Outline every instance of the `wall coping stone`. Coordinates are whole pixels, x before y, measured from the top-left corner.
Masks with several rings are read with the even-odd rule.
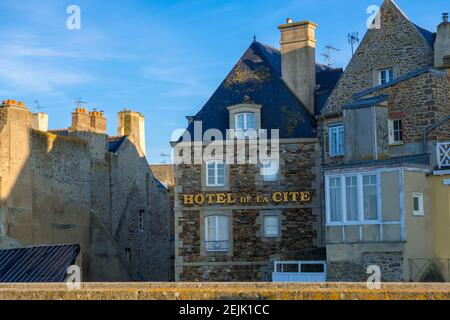
[[[383,283],[380,290],[372,290],[367,288],[366,283],[216,283],[175,283],[83,283],[81,290],[68,290],[65,284],[0,284],[0,300],[202,300],[221,299],[254,300],[361,300],[450,300],[450,283]]]

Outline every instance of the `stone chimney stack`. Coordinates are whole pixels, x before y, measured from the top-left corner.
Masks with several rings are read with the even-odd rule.
[[[45,113],[33,113],[32,120],[32,129],[40,131],[47,132],[48,130],[48,115]]]
[[[91,131],[98,133],[106,133],[106,118],[104,117],[104,113],[99,111],[93,111],[89,113],[90,121],[90,127]]]
[[[316,24],[309,21],[295,22],[291,19],[287,19],[287,23],[278,27],[281,32],[281,50],[282,78],[291,90],[305,106],[311,114],[315,114],[316,67],[315,64],[315,51],[316,43],[315,34]]]
[[[72,114],[72,125],[70,129],[76,131],[90,131],[91,123],[89,113],[87,109],[83,108],[77,107],[73,113]]]
[[[144,116],[138,112],[136,112],[129,110],[124,110],[118,113],[118,136],[128,136],[129,138],[135,145],[139,146],[144,156],[146,155],[145,125]]]
[[[450,24],[448,20],[448,13],[443,13],[443,22],[438,25],[436,39],[434,47],[435,53],[435,68],[444,68],[444,57],[450,55]]]

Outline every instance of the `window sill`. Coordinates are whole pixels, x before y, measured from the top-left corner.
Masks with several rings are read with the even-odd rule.
[[[392,142],[394,143],[389,143],[390,148],[391,147],[400,146],[404,145],[404,142]]]

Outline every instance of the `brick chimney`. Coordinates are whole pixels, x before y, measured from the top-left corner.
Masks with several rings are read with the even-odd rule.
[[[124,110],[118,113],[118,136],[128,136],[130,140],[134,143],[139,146],[145,157],[146,153],[145,126],[144,116],[141,113],[128,110]]]
[[[9,100],[3,100],[2,103],[2,107],[13,108],[25,109],[27,110],[29,109],[25,106],[24,102],[20,101],[18,102],[17,100],[11,99],[7,99]]]
[[[76,131],[90,131],[91,123],[89,113],[87,109],[83,108],[77,107],[73,113],[72,114],[72,125],[70,129]]]
[[[104,113],[100,111],[93,111],[89,113],[90,121],[90,127],[91,131],[98,133],[106,133],[106,118],[104,117]]]
[[[434,47],[435,53],[435,68],[444,68],[444,57],[450,55],[450,24],[448,20],[448,13],[444,13],[442,17],[443,17],[443,22],[438,25],[436,39]]]
[[[315,51],[316,43],[315,34],[316,24],[309,21],[295,22],[291,19],[287,19],[287,23],[278,27],[281,33],[281,50],[282,78],[291,90],[305,106],[311,114],[315,114],[316,67],[315,64]]]

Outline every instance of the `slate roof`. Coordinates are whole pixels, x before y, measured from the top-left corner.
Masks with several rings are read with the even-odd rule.
[[[226,131],[229,127],[229,113],[227,107],[243,103],[251,103],[262,105],[261,118],[261,129],[279,129],[279,138],[309,138],[316,137],[316,124],[314,116],[308,112],[304,106],[290,90],[281,78],[281,56],[279,50],[255,41],[251,45],[205,105],[193,118],[194,121],[202,121],[203,133],[208,129],[219,129],[225,137]],[[317,84],[320,92],[316,110],[320,111],[342,73],[342,69],[332,69],[319,63],[316,67],[317,73]],[[192,122],[187,129],[193,140],[194,134],[194,125]]]
[[[390,87],[402,82],[413,78],[428,72],[432,73],[436,76],[446,78],[447,74],[445,71],[439,70],[429,67],[423,67],[425,68],[420,68],[409,73],[401,77],[396,78],[392,81],[385,84],[376,86],[356,93],[353,96],[354,99],[358,99],[365,96],[376,92],[382,89]]]
[[[405,156],[395,157],[387,159],[377,160],[361,160],[348,162],[343,164],[335,165],[334,164],[330,165],[324,165],[324,169],[336,169],[352,167],[362,167],[370,165],[370,166],[374,166],[378,165],[383,166],[391,165],[396,166],[404,164],[405,165],[417,165],[430,166],[430,155],[426,153],[423,154],[411,155]]]
[[[116,153],[125,140],[126,140],[127,136],[120,136],[118,137],[109,137],[108,140],[108,151],[114,153]]]
[[[0,250],[0,283],[48,283],[63,282],[67,276],[67,268],[75,263],[76,258],[80,251],[80,245],[57,245],[53,246],[32,247],[20,249]]]
[[[388,95],[380,95],[378,96],[372,97],[356,100],[351,103],[347,105],[343,106],[343,109],[354,109],[366,107],[374,106],[379,104],[388,100]]]
[[[434,45],[436,37],[436,33],[434,33],[419,26],[413,23],[413,24],[416,28],[430,45],[430,46],[434,48]]]

